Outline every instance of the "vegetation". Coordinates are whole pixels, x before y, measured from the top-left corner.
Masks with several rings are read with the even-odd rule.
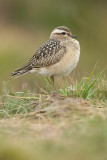
[[[94,69],[88,78],[84,78],[78,82],[70,82],[69,87],[64,77],[64,85],[62,88],[58,85],[55,92],[51,92],[50,81],[48,78],[44,79],[43,78],[44,88],[41,93],[32,93],[29,91],[17,92],[8,90],[8,84],[4,82],[3,85],[3,96],[1,96],[0,111],[0,139],[1,143],[0,148],[0,159],[22,160],[27,159],[33,160],[34,159],[42,160],[43,159],[50,160],[57,159],[55,160],[76,159],[88,159],[95,160],[106,159],[107,141],[107,82],[101,75],[103,71],[98,74],[96,78],[93,77]]]
[[[106,68],[107,62],[107,19],[107,1],[88,0],[79,1],[81,0],[44,0],[46,1],[41,0],[37,1],[31,0],[28,1],[24,0],[10,0],[8,1],[4,0],[0,2],[0,52],[0,130],[0,160],[79,160],[107,160],[107,80],[106,78],[107,70],[101,72],[101,68]],[[51,30],[60,25],[64,25],[70,28],[73,34],[77,35],[81,48],[81,54],[80,59],[75,71],[72,72],[72,79],[71,77],[60,79],[60,82],[56,79],[56,92],[51,92],[50,78],[42,78],[42,80],[38,77],[34,75],[26,75],[17,79],[13,79],[10,77],[10,73],[27,62],[40,45],[48,40]],[[99,61],[98,65],[92,70],[93,67],[97,61]]]

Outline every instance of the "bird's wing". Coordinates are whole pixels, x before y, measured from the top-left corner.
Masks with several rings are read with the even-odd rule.
[[[52,65],[56,63],[63,57],[66,52],[66,48],[61,46],[59,41],[53,40],[50,39],[50,40],[45,43],[42,45],[41,46],[36,52],[33,56],[28,62],[28,63],[23,66],[14,72],[13,71],[12,76],[17,76],[17,75],[19,76],[28,72],[35,68],[40,68]]]
[[[52,65],[56,63],[62,58],[66,51],[66,48],[61,46],[60,47],[60,42],[58,41],[52,40],[50,40],[48,41],[41,46],[36,52],[30,60],[29,59],[28,65],[31,64],[32,68],[39,68]]]

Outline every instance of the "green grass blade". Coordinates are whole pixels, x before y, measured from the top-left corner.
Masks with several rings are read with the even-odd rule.
[[[104,71],[103,69],[97,76],[96,78],[86,90],[84,91],[83,96],[84,98],[88,98],[87,97],[89,91],[93,86],[97,80],[102,74]],[[91,75],[91,77],[92,77],[92,76]]]
[[[95,70],[96,66],[96,64],[93,70],[87,80],[85,84],[82,89],[83,90],[86,88],[90,81]]]

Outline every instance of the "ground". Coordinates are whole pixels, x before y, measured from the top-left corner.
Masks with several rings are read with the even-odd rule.
[[[87,77],[87,80],[85,78],[85,83],[80,86],[80,82],[76,83],[75,86],[69,87],[68,88],[66,84],[63,89],[59,88],[58,90],[53,92],[45,90],[40,93],[30,93],[29,91],[17,92],[10,92],[7,88],[7,86],[4,87],[4,92],[1,98],[0,117],[0,143],[1,141],[0,150],[0,159],[17,160],[22,160],[26,159],[35,160],[35,159],[42,160],[42,159],[51,160],[55,159],[58,160],[69,160],[73,159],[98,160],[107,160],[107,153],[106,155],[107,148],[107,85],[106,80],[102,79],[97,80],[93,87],[89,90],[88,90],[95,80],[94,78],[90,83],[90,85],[86,83],[90,80]],[[84,87],[86,84],[88,85],[83,92]],[[87,95],[85,93],[87,89]],[[79,86],[80,88],[76,87]]]

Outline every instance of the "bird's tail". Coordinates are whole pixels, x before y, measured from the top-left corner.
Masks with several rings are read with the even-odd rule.
[[[30,64],[27,64],[25,65],[20,68],[16,70],[12,73],[11,72],[11,76],[15,77],[16,78],[27,73],[31,70],[32,70],[32,68]]]

